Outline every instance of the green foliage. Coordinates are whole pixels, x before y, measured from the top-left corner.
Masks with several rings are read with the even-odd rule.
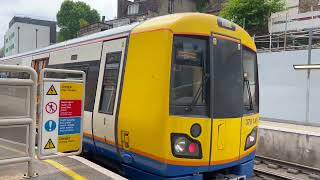
[[[89,24],[85,19],[81,18],[79,21],[80,24],[80,28],[82,28],[89,25]]]
[[[219,15],[230,20],[240,25],[240,26],[244,26],[247,31],[251,34],[263,34],[268,33],[268,18],[270,17],[271,13],[278,12],[284,9],[285,4],[284,0],[228,0],[224,5],[222,10]]]
[[[58,38],[60,42],[63,41],[77,37],[77,35],[79,31],[81,26],[84,26],[93,23],[97,22],[100,20],[100,16],[98,12],[94,9],[91,9],[91,7],[85,3],[80,1],[76,2],[74,2],[71,0],[65,0],[61,5],[60,9],[57,14],[57,23],[60,28],[60,32]]]
[[[196,2],[196,7],[199,12],[203,12],[204,9],[209,2],[209,0],[195,0]]]

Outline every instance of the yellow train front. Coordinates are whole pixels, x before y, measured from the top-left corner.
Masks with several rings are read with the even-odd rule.
[[[259,120],[258,111],[258,81],[256,48],[253,40],[242,28],[224,19],[211,15],[196,13],[171,15],[155,18],[142,23],[133,29],[130,34],[125,61],[118,115],[116,123],[117,153],[120,157],[125,175],[133,179],[196,179],[211,178],[218,174],[234,174],[240,176],[251,176],[253,172],[253,160],[255,156],[257,133],[257,128]]]

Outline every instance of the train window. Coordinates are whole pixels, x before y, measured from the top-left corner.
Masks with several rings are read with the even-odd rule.
[[[229,38],[214,38],[215,43],[213,49],[213,60],[214,82],[213,111],[213,118],[228,118],[241,117],[243,110],[243,78],[241,56],[240,42],[231,41]]]
[[[258,87],[257,78],[258,80],[257,73],[257,61],[256,54],[248,49],[245,48],[243,51],[243,58],[244,78],[244,112],[247,113],[254,113],[258,112]]]
[[[203,38],[191,36],[174,36],[173,53],[173,60],[171,80],[170,103],[170,114],[177,115],[201,115],[208,116],[209,96],[209,67],[207,59],[208,55],[208,38]]]
[[[104,73],[102,89],[100,101],[99,112],[112,115],[113,113],[117,87],[118,82],[119,70],[122,52],[116,52],[112,53],[108,53],[106,56],[106,63]]]

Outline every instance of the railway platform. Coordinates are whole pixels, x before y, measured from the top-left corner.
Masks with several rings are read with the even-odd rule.
[[[319,169],[320,167],[320,127],[314,126],[308,126],[296,124],[280,122],[281,121],[276,122],[276,119],[262,118],[259,128],[259,137],[257,149],[257,155],[285,161]]]
[[[72,179],[81,180],[88,180],[92,179],[97,180],[125,180],[125,178],[90,161],[79,156],[72,156],[68,157],[61,157],[42,161],[40,160],[36,160],[34,166],[35,164],[35,172],[37,173],[37,177],[31,179],[38,180],[57,180],[55,179],[64,180],[68,180]],[[4,165],[0,166],[0,179],[13,180],[21,180],[25,179],[24,177],[24,173],[27,172],[27,168],[26,163],[17,163],[19,164]]]

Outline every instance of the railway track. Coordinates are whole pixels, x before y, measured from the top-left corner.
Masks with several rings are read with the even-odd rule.
[[[285,180],[283,179],[292,180],[320,180],[320,169],[306,166],[279,160],[265,157],[261,156],[256,156],[255,161],[254,173],[255,175],[254,179],[270,179]]]

